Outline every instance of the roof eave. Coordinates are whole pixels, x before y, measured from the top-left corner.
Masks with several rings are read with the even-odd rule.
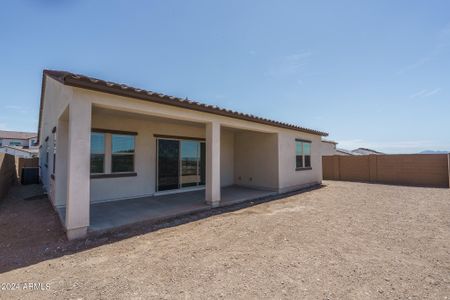
[[[130,87],[95,79],[87,78],[83,76],[76,76],[68,72],[58,71],[44,70],[43,86],[45,83],[45,74],[65,85],[80,88],[127,97],[148,101],[171,106],[180,107],[187,109],[210,113],[248,121],[302,132],[327,137],[328,133],[300,127],[284,123],[239,113],[230,110],[219,108],[217,106],[202,104],[192,101],[179,99],[179,98]],[[43,96],[45,89],[43,88],[41,94],[41,106],[39,123],[40,125],[43,103]]]

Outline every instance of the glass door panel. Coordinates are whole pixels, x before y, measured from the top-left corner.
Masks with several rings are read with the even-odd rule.
[[[206,151],[205,144],[206,143],[202,142],[200,144],[200,160],[199,164],[200,168],[200,185],[205,185],[205,181],[206,175],[205,171],[206,169]]]
[[[179,141],[175,140],[169,140],[159,139],[158,142],[158,191],[177,189],[179,188],[179,165],[180,167],[179,158]]]
[[[206,151],[204,142],[191,140],[157,139],[157,152],[158,158],[157,169],[157,190],[162,191],[202,185],[205,185],[205,168],[206,164],[205,155]]]
[[[181,153],[180,157],[181,161],[181,187],[197,186],[200,180],[199,171],[199,141],[182,140],[180,145]]]

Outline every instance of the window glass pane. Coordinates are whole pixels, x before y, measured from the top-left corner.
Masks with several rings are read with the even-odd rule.
[[[181,142],[181,183],[182,187],[192,186],[196,186],[200,180],[199,170],[198,166],[199,158],[199,141],[194,141],[185,140]]]
[[[92,133],[91,134],[91,168],[90,166],[91,173],[104,173],[104,158],[105,138],[104,134],[100,133],[96,133],[94,132]]]
[[[307,142],[304,142],[303,145],[303,151],[304,155],[311,155],[311,143]]]
[[[134,170],[134,155],[112,155],[112,172],[133,172]]]
[[[206,162],[206,149],[205,144],[206,143],[202,142],[200,144],[200,164],[199,162],[200,168],[200,185],[205,185],[205,180],[206,174],[205,170]]]
[[[296,141],[296,155],[301,155],[303,154],[302,145],[303,143],[299,141]]]
[[[179,188],[179,140],[171,140],[159,139],[157,145],[158,143],[158,191],[177,189]]]
[[[91,133],[91,154],[104,154],[104,150],[105,140],[104,134],[100,133]]]
[[[134,142],[134,136],[126,135],[112,135],[112,152],[113,154],[122,153],[134,153],[134,147],[135,149]]]
[[[305,155],[305,167],[311,167],[311,156],[309,155]]]
[[[299,155],[297,155],[296,158],[296,168],[302,168],[303,166],[303,156]]]
[[[104,173],[104,154],[91,154],[91,168],[90,166],[91,173]]]

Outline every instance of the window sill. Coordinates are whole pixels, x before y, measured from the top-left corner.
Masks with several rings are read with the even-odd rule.
[[[135,172],[128,172],[126,173],[119,173],[101,174],[91,174],[90,177],[91,179],[106,178],[112,178],[129,177],[133,177],[137,176],[137,173]]]
[[[312,167],[305,167],[301,168],[296,168],[296,171],[299,171],[312,170]]]

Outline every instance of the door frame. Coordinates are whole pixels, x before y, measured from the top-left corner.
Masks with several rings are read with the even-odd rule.
[[[156,150],[155,154],[156,158],[155,171],[156,176],[155,179],[155,195],[159,195],[176,193],[192,191],[201,190],[205,189],[206,184],[186,187],[181,187],[182,166],[181,153],[181,141],[196,141],[200,143],[206,143],[205,139],[201,138],[195,138],[176,136],[172,136],[154,135],[156,140]],[[159,140],[172,140],[179,141],[178,164],[179,171],[178,174],[178,188],[176,189],[158,191],[159,183]],[[200,160],[197,164],[199,170],[200,170],[199,163],[200,165]]]

